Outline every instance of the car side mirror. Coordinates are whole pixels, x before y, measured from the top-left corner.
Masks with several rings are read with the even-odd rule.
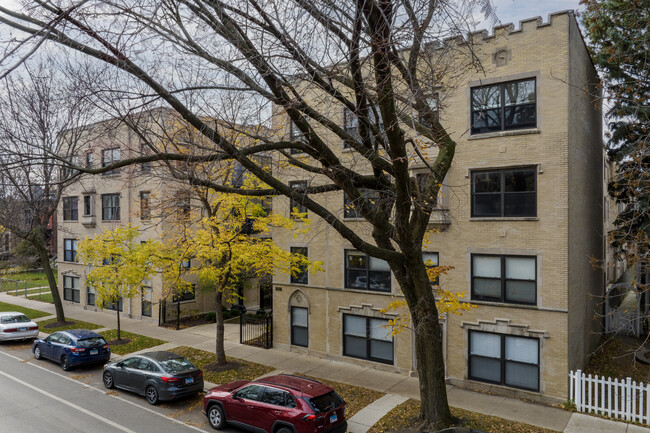
[[[119,362],[115,365],[120,368],[124,368],[124,366],[122,362]]]
[[[232,394],[232,398],[235,400],[241,400],[241,398],[236,394],[238,393],[234,392]]]

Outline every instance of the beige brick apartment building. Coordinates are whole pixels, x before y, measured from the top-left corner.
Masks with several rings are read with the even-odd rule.
[[[601,324],[595,317],[604,288],[603,272],[591,266],[590,258],[603,259],[603,164],[601,112],[594,94],[598,78],[572,12],[553,13],[547,23],[538,18],[522,21],[516,30],[512,25],[496,27],[492,36],[480,32],[472,35],[475,52],[483,64],[484,73],[469,72],[458,87],[440,90],[440,120],[457,144],[455,157],[444,186],[440,209],[433,214],[431,227],[441,231],[433,236],[426,259],[454,267],[439,283],[448,290],[465,293],[465,299],[479,307],[461,315],[444,318],[443,346],[449,383],[541,400],[566,400],[569,370],[582,367],[599,334]],[[412,332],[407,330],[393,337],[383,326],[392,316],[379,311],[401,293],[385,262],[358,253],[328,225],[311,214],[311,230],[298,238],[277,232],[273,238],[279,246],[324,262],[324,272],[294,276],[276,275],[273,294],[275,346],[380,369],[414,374],[416,368]],[[343,193],[332,193],[322,200],[329,209],[340,209],[340,216],[358,233],[370,235],[368,228],[345,203]],[[319,178],[288,171],[283,177],[294,186],[319,184]],[[276,197],[273,209],[289,209],[288,200]],[[349,161],[355,154],[341,144],[340,155]],[[340,124],[355,127],[340,108]],[[274,119],[290,135],[287,119]],[[413,169],[413,177],[427,169]]]
[[[77,243],[87,237],[91,238],[105,230],[131,224],[138,227],[141,233],[136,242],[160,239],[178,227],[180,217],[185,225],[187,216],[194,222],[203,217],[203,209],[187,184],[172,178],[166,167],[151,162],[113,170],[100,175],[83,175],[67,188],[58,208],[59,233],[58,240],[58,262],[59,288],[64,303],[83,305],[85,309],[97,310],[94,291],[84,283],[91,268],[76,260]],[[110,120],[83,127],[83,138],[75,141],[82,144],[74,151],[76,162],[90,168],[103,167],[117,161],[151,153],[140,136],[133,130],[148,131],[150,142],[161,136],[160,131],[178,129],[179,122],[171,110],[157,109],[136,115],[131,121],[133,128],[118,120]],[[123,299],[121,303],[105,308],[107,312],[117,307],[129,317],[158,323],[176,319],[179,308],[182,317],[216,310],[214,290],[197,288],[192,292],[174,294],[164,287],[161,275],[157,275],[142,284],[140,297]],[[242,288],[245,305],[254,310],[260,306],[270,307],[270,299],[265,306],[258,280]],[[199,265],[193,259],[179,264],[184,270],[186,280],[196,285],[198,279],[192,273],[192,268]]]

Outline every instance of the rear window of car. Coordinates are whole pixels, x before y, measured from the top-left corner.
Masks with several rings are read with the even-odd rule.
[[[174,373],[194,369],[195,367],[191,362],[184,358],[181,357],[177,358],[171,358],[160,362],[161,367],[168,373]]]
[[[93,337],[91,338],[81,339],[77,341],[77,346],[87,348],[101,346],[105,345],[106,343],[105,339],[101,337]]]
[[[343,399],[334,391],[330,392],[320,396],[308,399],[308,401],[314,410],[318,412],[326,412],[332,409],[336,408],[340,406],[344,403]]]
[[[0,323],[4,324],[17,323],[30,322],[30,319],[26,316],[21,314],[21,315],[4,316],[0,318]]]

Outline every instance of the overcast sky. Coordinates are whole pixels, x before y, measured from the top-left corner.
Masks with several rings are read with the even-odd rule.
[[[498,17],[503,24],[512,23],[517,27],[520,20],[537,16],[541,16],[545,23],[548,19],[548,14],[569,9],[579,11],[583,9],[579,4],[579,0],[491,0],[492,5],[496,11]]]

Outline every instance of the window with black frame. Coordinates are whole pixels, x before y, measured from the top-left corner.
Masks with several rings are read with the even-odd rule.
[[[309,338],[308,325],[308,309],[301,307],[291,307],[291,345],[308,347]]]
[[[120,194],[104,194],[101,196],[102,202],[102,220],[107,221],[116,220],[120,220]]]
[[[290,141],[302,142],[301,143],[306,141],[304,134],[298,128],[291,120],[290,123]],[[300,149],[293,148],[289,149],[291,154],[300,154],[305,152]]]
[[[539,391],[539,366],[540,362],[539,345],[539,340],[534,338],[497,334],[475,331],[469,331],[469,379],[535,391]]]
[[[439,264],[439,254],[436,252],[423,252],[422,254],[424,263],[427,269],[431,269],[436,268]],[[429,277],[429,282],[436,287],[439,283],[439,277]]]
[[[479,300],[508,303],[535,305],[537,298],[537,260],[535,256],[514,256],[473,254],[471,258],[472,278],[472,300]]]
[[[102,151],[102,167],[106,167],[110,165],[119,161],[121,157],[120,156],[120,148],[113,148],[111,149],[106,149]],[[103,175],[111,175],[118,174],[121,169],[117,168],[103,173]]]
[[[104,308],[110,310],[123,312],[123,299],[122,297],[118,297],[115,301],[114,299],[113,302],[109,302],[104,305]]]
[[[393,364],[394,360],[394,350],[392,330],[388,320],[376,318],[347,314],[343,314],[344,355],[388,364]]]
[[[352,250],[345,250],[345,288],[385,292],[391,292],[391,273],[389,265],[386,261],[370,256],[358,251]]]
[[[63,200],[63,221],[78,221],[78,197],[64,197]]]
[[[148,286],[141,286],[141,312],[142,316],[147,317],[152,317],[152,288]]]
[[[534,167],[505,169],[480,171],[472,171],[472,198],[471,215],[476,218],[487,217],[537,217],[536,167]]]
[[[69,262],[74,262],[76,258],[77,250],[77,239],[64,239],[64,261]]]
[[[347,108],[344,108],[344,113],[343,117],[344,123],[344,129],[347,134],[352,136],[356,141],[361,142],[362,140],[359,128],[359,119],[355,113]],[[384,126],[378,106],[368,107],[368,121],[382,133],[384,130]],[[345,149],[351,148],[350,144],[347,141],[343,143]],[[379,120],[377,123],[377,116]]]
[[[471,88],[472,123],[470,133],[475,134],[537,127],[536,116],[536,78],[520,80]]]
[[[96,292],[94,288],[88,285],[86,288],[87,288],[87,305],[91,306],[95,306],[96,302]]]
[[[426,98],[426,102],[433,115],[434,119],[438,121],[439,115],[439,95],[436,93]],[[420,113],[419,122],[427,126],[431,126],[424,117],[424,113]]]
[[[291,283],[304,284],[308,284],[308,272],[307,265],[303,264],[304,265],[300,265],[300,269],[298,273],[290,275],[290,279]],[[308,247],[291,247],[290,251],[293,256],[298,254],[308,258]]]
[[[80,302],[80,277],[63,276],[63,288],[64,300],[73,302],[78,303]]]
[[[362,218],[360,213],[355,206],[355,202],[344,192],[344,218]],[[362,188],[360,190],[361,196],[359,200],[368,200],[369,205],[373,207],[377,206],[379,198],[379,191],[375,190],[368,189]]]
[[[91,195],[84,195],[83,198],[83,215],[86,216],[94,216],[94,203],[93,196]]]
[[[292,215],[296,212],[299,213],[307,213],[308,211],[306,207],[297,200],[293,198],[290,198],[290,211]],[[300,191],[301,193],[305,193],[307,186],[307,181],[293,181],[289,183],[290,188]]]
[[[140,191],[140,220],[151,220],[151,212],[150,199],[151,193],[148,191]]]
[[[190,288],[186,288],[179,292],[174,294],[172,301],[174,303],[181,303],[190,301],[194,301],[196,297],[195,289],[195,285],[193,283]]]

